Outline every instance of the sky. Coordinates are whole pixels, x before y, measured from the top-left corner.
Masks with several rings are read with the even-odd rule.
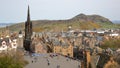
[[[83,13],[87,15],[90,15],[95,14],[103,16],[111,20],[120,20],[120,0],[0,0],[1,1],[0,4],[0,23],[16,23],[25,22],[27,19],[27,8],[29,4],[30,8],[30,12],[31,20],[62,20],[69,19],[81,13]]]

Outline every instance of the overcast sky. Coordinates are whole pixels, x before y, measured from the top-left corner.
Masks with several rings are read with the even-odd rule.
[[[1,0],[0,5],[0,23],[10,23],[8,22],[17,23],[26,21],[27,13],[27,8],[28,4],[30,5],[30,9],[31,17],[32,20],[41,20],[45,19],[54,20],[65,19],[69,19],[81,13],[88,14],[86,15],[97,14],[103,16],[110,19],[111,20],[120,20],[120,0]]]

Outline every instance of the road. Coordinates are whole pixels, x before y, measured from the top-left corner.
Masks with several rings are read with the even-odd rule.
[[[46,54],[39,56],[35,57],[25,56],[25,59],[30,63],[24,67],[26,68],[79,68],[80,62],[72,59],[67,58],[63,56],[59,55],[55,57],[53,57],[53,58],[48,55],[50,54]],[[49,62],[49,66],[48,64]],[[58,66],[59,67],[57,67],[57,66]]]

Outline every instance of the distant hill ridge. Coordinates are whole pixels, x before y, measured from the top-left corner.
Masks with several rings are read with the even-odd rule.
[[[88,29],[99,28],[102,26],[100,24],[102,23],[113,24],[110,20],[106,18],[99,15],[90,15],[80,14],[70,19],[66,20],[36,20],[32,21],[33,25],[33,31],[37,32],[45,30],[47,31],[50,30],[59,31],[63,30],[67,30],[67,28],[70,24],[71,25],[73,29]],[[10,30],[24,30],[24,23],[22,22],[23,23],[19,23],[9,26]]]
[[[120,20],[113,20],[112,22],[116,24],[120,24]]]
[[[90,15],[80,14],[76,16],[71,19],[73,20],[86,21],[84,22],[88,21],[91,21],[97,23],[113,23],[108,19],[99,15]]]
[[[11,25],[16,24],[14,23],[0,23],[0,27],[10,26]]]

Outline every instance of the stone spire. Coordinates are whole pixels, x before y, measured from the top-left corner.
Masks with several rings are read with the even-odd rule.
[[[29,7],[28,5],[28,10],[27,17],[27,21],[25,23],[25,36],[27,39],[31,39],[32,33],[32,22],[30,20],[30,12]]]
[[[32,40],[31,42],[32,30],[32,22],[30,20],[30,12],[29,7],[28,5],[28,9],[27,13],[28,11],[27,16],[27,21],[25,23],[25,34],[24,43],[24,47],[26,51],[31,51],[31,44]]]
[[[28,7],[28,12],[27,17],[27,21],[30,21],[30,15],[29,4]]]

